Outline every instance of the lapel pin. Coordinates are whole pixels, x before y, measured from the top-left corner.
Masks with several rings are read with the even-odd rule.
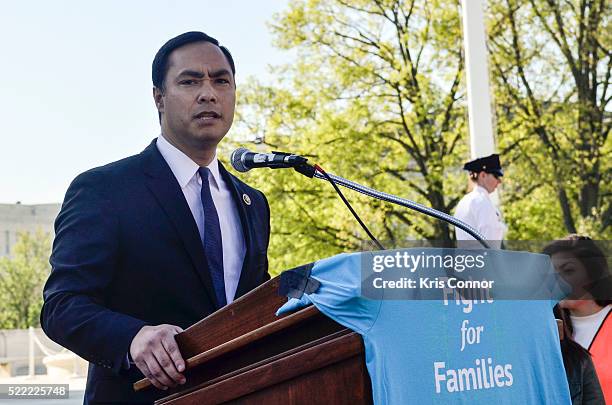
[[[251,201],[250,197],[246,194],[243,194],[242,196],[243,200],[246,205],[251,205]]]

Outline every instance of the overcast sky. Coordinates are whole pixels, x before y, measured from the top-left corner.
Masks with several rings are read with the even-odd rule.
[[[273,48],[267,22],[272,21],[273,14],[285,10],[288,0],[249,0],[129,1],[3,1],[0,17],[0,48],[2,53],[0,67],[0,146],[0,203],[14,203],[20,201],[25,204],[61,202],[69,182],[82,171],[140,152],[159,132],[157,117],[151,94],[151,64],[154,54],[167,39],[189,30],[200,30],[214,36],[230,49],[236,61],[238,87],[249,76],[256,76],[265,81],[271,79],[267,67],[287,62],[290,55]]]

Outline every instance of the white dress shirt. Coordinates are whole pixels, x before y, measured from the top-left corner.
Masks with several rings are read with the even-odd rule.
[[[500,248],[507,228],[501,219],[501,215],[490,198],[487,190],[479,185],[475,185],[474,189],[463,197],[457,205],[454,216],[464,222],[470,225],[486,238],[484,239],[492,242],[492,247]],[[457,240],[474,240],[474,238],[466,232],[456,227],[455,230]]]
[[[213,200],[218,214],[222,240],[224,275],[224,279],[227,303],[231,303],[234,299],[244,260],[246,249],[241,223],[237,208],[230,191],[220,174],[218,161],[216,155],[207,167],[212,175],[208,179]],[[202,180],[198,172],[199,166],[185,154],[167,141],[162,135],[157,138],[157,147],[163,157],[168,164],[179,184],[197,225],[202,241],[204,236],[204,224],[205,218],[201,198]]]
[[[594,314],[586,316],[574,316],[570,315],[574,331],[573,332],[573,339],[583,347],[588,350],[595,336],[601,325],[612,308],[612,304],[609,304]]]

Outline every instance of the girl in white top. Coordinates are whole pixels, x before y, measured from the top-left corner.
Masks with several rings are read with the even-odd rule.
[[[612,353],[610,349],[612,342],[612,279],[609,270],[606,256],[593,240],[585,236],[570,235],[563,240],[553,242],[544,248],[544,253],[550,255],[555,269],[572,288],[572,293],[558,304],[563,310],[562,316],[573,339],[575,341],[590,352],[606,402],[612,404]]]

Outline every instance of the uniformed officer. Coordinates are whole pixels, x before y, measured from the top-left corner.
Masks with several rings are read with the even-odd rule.
[[[507,228],[501,219],[500,214],[489,196],[501,182],[503,172],[498,153],[485,157],[480,158],[467,162],[462,169],[469,171],[470,178],[473,184],[473,189],[461,199],[456,208],[455,217],[472,226],[489,241],[492,247],[499,248]],[[472,236],[456,227],[456,240],[475,240]]]

